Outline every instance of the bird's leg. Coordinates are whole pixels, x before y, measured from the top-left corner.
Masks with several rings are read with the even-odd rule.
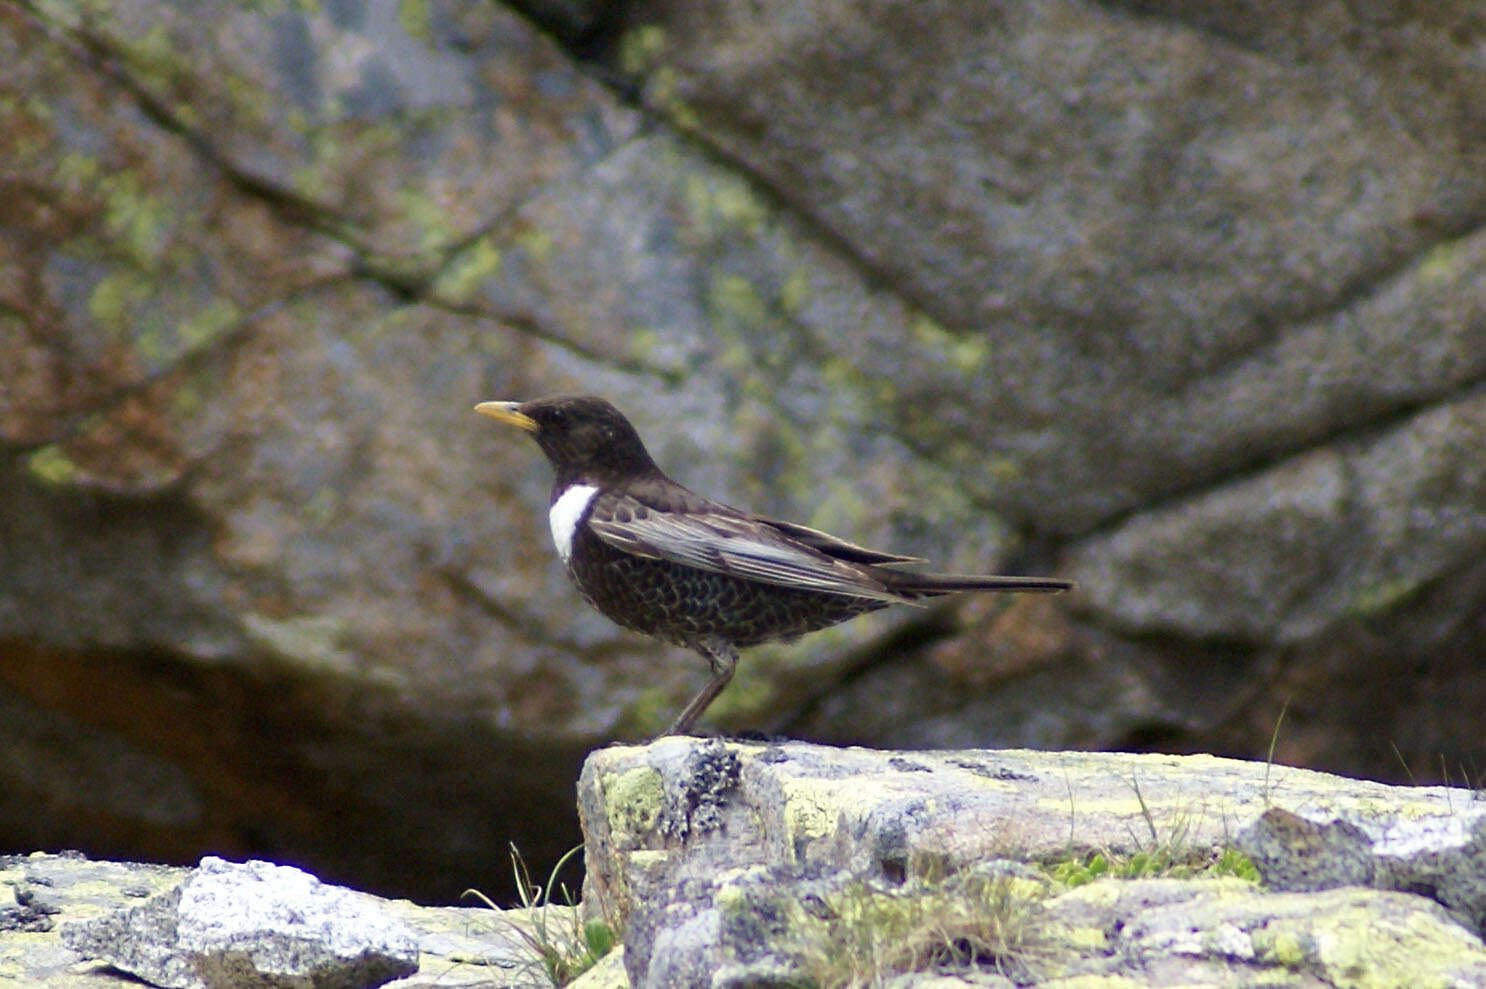
[[[694,648],[707,659],[712,671],[712,677],[690,701],[663,735],[676,735],[688,733],[694,724],[732,679],[738,659],[738,651],[730,642],[716,637],[709,637],[695,642]]]

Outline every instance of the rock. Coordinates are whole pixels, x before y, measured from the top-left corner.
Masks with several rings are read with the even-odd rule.
[[[0,906],[0,979],[45,989],[109,989],[143,981],[162,986],[331,986],[386,985],[399,989],[427,986],[532,986],[546,984],[537,953],[524,938],[545,921],[550,929],[567,929],[577,919],[571,907],[546,907],[544,917],[536,911],[417,906],[325,884],[301,870],[259,862],[235,864],[208,857],[197,869],[95,861],[78,854],[0,857],[0,904],[13,895],[18,907]]]
[[[1350,885],[1369,885],[1427,895],[1455,913],[1466,926],[1486,932],[1486,817],[1478,801],[1461,806],[1459,813],[1411,819],[1403,816],[1380,827],[1375,822],[1361,826],[1340,818],[1322,823],[1273,807],[1235,835],[1235,844],[1251,858],[1269,886],[1282,890],[1318,890]]]
[[[618,945],[601,959],[591,968],[568,985],[575,989],[629,989],[630,983],[624,964],[624,949],[622,945]]]
[[[1486,979],[1486,957],[1481,940],[1428,899],[1391,892],[1345,887],[1320,893],[1263,894],[1232,880],[1217,882],[1136,880],[1121,884],[1113,902],[1098,906],[1111,947],[1118,961],[1104,970],[1144,985],[1234,985],[1253,977],[1292,978],[1295,984],[1320,987],[1351,984],[1472,986]],[[1065,914],[1082,915],[1087,903],[1111,896],[1111,890],[1082,887],[1044,905],[1054,923]]]
[[[325,885],[297,868],[207,859],[195,871],[38,854],[0,859],[0,975],[48,989],[115,989],[142,977],[158,985],[360,985],[390,978],[371,958],[379,945],[406,976],[384,983],[391,988],[547,986],[538,944],[595,947],[598,918],[620,926],[623,942],[571,983],[580,989],[851,985],[966,987],[1251,985],[1476,987],[1486,983],[1479,894],[1486,871],[1479,852],[1486,810],[1463,789],[1392,787],[1279,766],[1204,757],[1008,751],[875,751],[783,743],[667,738],[645,747],[616,747],[592,753],[580,782],[588,875],[581,907],[514,911],[420,907]],[[289,949],[291,967],[267,974],[268,945]],[[349,968],[328,968],[327,953],[350,959]],[[1255,863],[1275,881],[1259,883]]]
[[[960,360],[908,361],[902,348],[861,348],[854,365],[894,386],[883,424],[915,433],[914,449],[964,457],[959,481],[994,497],[999,508],[1065,533],[1087,533],[1129,512],[1210,487],[1258,463],[1278,461],[1423,404],[1454,401],[1453,382],[1479,381],[1486,353],[1465,354],[1486,297],[1472,273],[1486,241],[1470,220],[1486,195],[1476,130],[1484,114],[1455,96],[1484,82],[1468,41],[1480,13],[1470,0],[1453,0],[1420,15],[1377,18],[1345,5],[1309,21],[1278,0],[1192,11],[1184,5],[884,0],[868,16],[847,0],[827,0],[802,13],[781,0],[744,12],[722,0],[670,0],[638,10],[630,26],[637,82],[654,110],[698,132],[821,226],[944,327]],[[1399,357],[1391,375],[1373,373],[1386,352]],[[1424,62],[1440,74],[1422,83],[1410,67]],[[1399,179],[1373,185],[1365,173]],[[872,337],[859,328],[843,344]]]
[[[208,856],[181,886],[136,907],[63,929],[63,943],[86,959],[99,959],[152,983],[174,989],[226,989],[230,987],[294,985],[369,989],[418,970],[418,947],[412,931],[388,919],[369,896],[325,884],[301,870],[255,861],[238,864]]]
[[[578,790],[588,847],[585,909],[623,927],[627,971],[634,986],[779,985],[891,956],[888,973],[930,965],[930,958],[1026,984],[1079,975],[1126,978],[1143,985],[1224,984],[1292,971],[1318,987],[1357,969],[1389,985],[1427,956],[1424,984],[1467,986],[1486,977],[1479,892],[1486,873],[1479,851],[1486,810],[1463,789],[1391,787],[1290,768],[1204,757],[1012,751],[881,751],[668,737],[643,748],[612,747],[589,756]],[[1275,893],[1241,880],[1181,878],[1214,867],[1235,847],[1250,854]],[[1146,863],[1121,880],[1081,865],[1094,857]],[[1094,880],[1070,889],[1062,874]]]
[[[1281,891],[1314,891],[1353,885],[1372,885],[1377,869],[1372,854],[1372,843],[1359,827],[1341,819],[1319,824],[1281,808],[1269,808],[1255,821],[1235,835],[1235,843],[1254,863],[1268,885]]]
[[[1100,978],[1119,986],[1233,985],[1267,977],[1315,987],[1351,984],[1473,986],[1486,976],[1486,946],[1435,903],[1420,897],[1355,887],[1308,894],[1265,894],[1243,880],[1111,879],[1056,893],[1046,879],[1025,878],[1003,863],[990,863],[941,883],[872,884],[843,873],[814,879],[793,869],[757,867],[690,882],[664,896],[664,910],[642,912],[631,943],[651,947],[649,967],[631,971],[632,984],[656,987],[840,984],[851,978],[917,986],[932,972],[956,985],[1064,985],[1060,980]],[[659,931],[642,926],[660,918]]]
[[[1486,172],[1479,2],[1286,4],[988,0],[760,1],[279,4],[97,0],[0,6],[0,131],[9,136],[0,196],[0,787],[0,848],[76,847],[184,864],[213,853],[302,863],[329,879],[450,903],[511,837],[539,864],[578,842],[566,786],[596,741],[651,737],[705,675],[695,656],[635,639],[583,608],[546,544],[541,458],[469,414],[475,400],[581,388],[620,403],[678,479],[706,493],[957,569],[1067,572],[1081,592],[1036,605],[988,603],[879,616],[746,657],[713,723],[878,746],[1085,748],[1263,753],[1288,702],[1280,759],[1375,778],[1457,779],[1481,761],[1478,711],[1486,708],[1486,487],[1483,422]]]

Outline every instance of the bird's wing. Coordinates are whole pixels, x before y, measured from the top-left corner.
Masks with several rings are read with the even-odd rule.
[[[629,495],[609,495],[597,499],[586,523],[594,534],[609,545],[638,556],[661,559],[709,571],[780,586],[899,603],[911,603],[912,599],[890,589],[864,566],[834,558],[758,519],[722,511],[666,511],[650,507]]]
[[[870,549],[841,539],[824,532],[801,525],[759,516],[752,516],[757,520],[834,558],[859,563],[894,566],[908,564],[916,564],[925,562],[922,558],[888,553]]]

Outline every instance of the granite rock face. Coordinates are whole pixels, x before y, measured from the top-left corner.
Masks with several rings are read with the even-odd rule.
[[[45,989],[113,989],[142,984],[166,987],[315,987],[415,989],[426,986],[532,986],[545,984],[541,962],[525,940],[544,921],[541,912],[462,907],[422,907],[323,883],[299,869],[262,862],[234,863],[208,857],[195,869],[91,860],[75,854],[37,854],[0,857],[0,981]],[[545,920],[554,928],[568,924],[570,908],[548,907]]]
[[[875,751],[810,745],[669,739],[646,747],[609,747],[587,759],[578,795],[585,824],[588,879],[581,906],[512,910],[420,907],[324,884],[301,870],[262,862],[234,863],[208,858],[193,870],[38,854],[0,859],[0,978],[50,989],[116,989],[142,983],[165,986],[515,987],[550,985],[538,946],[555,947],[567,965],[600,919],[619,935],[619,945],[569,983],[576,989],[692,989],[699,986],[876,985],[959,987],[1270,985],[1328,989],[1362,986],[1476,987],[1486,982],[1486,860],[1481,855],[1486,809],[1471,791],[1441,787],[1393,787],[1280,766],[1213,758],[1003,750]]]
[[[1001,751],[900,752],[672,739],[641,748],[610,747],[589,757],[579,789],[589,867],[584,908],[624,929],[625,965],[635,986],[845,984],[853,976],[938,973],[960,985],[1061,985],[1060,979],[1101,977],[1121,985],[1477,985],[1486,980],[1485,807],[1470,790],[1387,786],[1283,767],[1203,757]],[[1231,864],[1236,850],[1248,854],[1258,876]]]
[[[208,856],[176,890],[136,907],[64,929],[62,942],[86,960],[102,960],[153,985],[178,989],[219,989],[253,984],[371,988],[418,971],[418,942],[410,927],[391,921],[373,897],[324,884],[300,870],[259,861],[239,864]]]
[[[1058,0],[688,3],[398,4],[374,0],[274,9],[223,3],[21,1],[0,6],[0,363],[0,713],[0,848],[85,846],[100,853],[193,862],[206,850],[307,862],[325,876],[448,902],[470,883],[469,854],[515,839],[539,862],[577,843],[566,784],[595,740],[653,734],[704,675],[695,657],[628,637],[582,607],[556,566],[542,519],[549,480],[534,450],[469,414],[474,401],[581,389],[606,394],[630,414],[662,464],[697,490],[957,569],[1053,572],[1080,580],[1078,595],[873,617],[792,646],[752,651],[714,712],[722,725],[882,746],[1138,747],[1262,754],[1281,715],[1280,759],[1382,778],[1457,779],[1482,763],[1486,625],[1486,105],[1480,4],[1185,4]]]

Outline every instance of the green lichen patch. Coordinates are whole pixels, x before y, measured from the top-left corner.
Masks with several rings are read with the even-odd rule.
[[[146,179],[136,171],[122,171],[101,176],[95,188],[103,199],[105,228],[113,243],[122,247],[131,261],[145,271],[153,271],[161,260],[169,239],[175,209],[164,199],[149,191]]]
[[[88,300],[89,315],[98,325],[111,332],[122,334],[128,331],[132,326],[136,309],[150,297],[154,289],[151,282],[134,270],[123,268],[107,274],[94,285]]]
[[[243,619],[243,628],[254,642],[275,657],[304,666],[318,667],[328,673],[344,673],[353,670],[357,664],[343,642],[348,624],[341,618],[330,615],[300,615],[281,619],[249,612]]]
[[[785,802],[782,815],[792,845],[797,845],[801,839],[814,839],[829,835],[837,825],[840,817],[840,787],[829,781],[802,778],[787,782],[784,787]]]
[[[46,484],[58,486],[69,485],[78,475],[78,467],[60,444],[54,443],[38,448],[27,459],[27,471]]]
[[[683,189],[687,212],[688,229],[692,238],[708,242],[720,237],[742,234],[754,239],[762,233],[770,216],[770,209],[747,182],[739,178],[720,175],[688,176]]]
[[[953,333],[925,314],[920,313],[911,321],[910,332],[915,342],[927,353],[931,355],[940,363],[964,376],[973,376],[990,361],[991,353],[990,339],[986,336],[976,333]]]
[[[1346,888],[1311,894],[1287,894],[1275,898],[1278,913],[1250,934],[1258,958],[1271,965],[1310,974],[1340,989],[1380,989],[1397,986],[1437,989],[1464,984],[1457,973],[1479,969],[1486,961],[1479,939],[1452,920],[1434,904],[1422,898],[1399,893]],[[1285,909],[1293,901],[1306,907]]]
[[[1409,577],[1400,577],[1393,580],[1360,587],[1353,592],[1351,611],[1354,617],[1361,619],[1376,618],[1395,610],[1410,600],[1420,589],[1420,581]]]
[[[429,0],[400,0],[398,7],[398,20],[400,27],[412,37],[426,42],[431,38]]]
[[[632,845],[655,829],[659,821],[665,800],[662,776],[656,769],[641,766],[606,779],[604,786],[605,808],[611,834],[616,845],[623,847]]]
[[[619,41],[619,64],[622,72],[628,75],[640,75],[650,72],[659,64],[670,44],[665,27],[654,24],[645,24],[625,31]]]

